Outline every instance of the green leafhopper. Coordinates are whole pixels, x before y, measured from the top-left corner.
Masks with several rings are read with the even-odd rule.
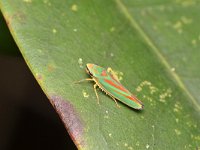
[[[90,78],[79,81],[80,82],[87,80],[88,81],[93,81],[95,82],[94,87],[95,93],[97,97],[98,102],[99,104],[99,98],[96,89],[97,86],[101,89],[113,99],[119,108],[119,106],[116,100],[118,100],[123,103],[127,105],[132,108],[139,110],[143,109],[143,105],[141,101],[139,100],[122,85],[115,74],[114,73],[111,68],[108,68],[107,70],[104,68],[94,64],[88,63],[86,66],[86,72],[92,77]]]

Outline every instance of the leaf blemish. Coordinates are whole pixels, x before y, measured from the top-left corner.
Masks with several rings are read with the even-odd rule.
[[[22,0],[27,3],[32,3],[32,0]]]
[[[89,96],[89,94],[84,90],[82,90],[82,93],[85,98],[88,98]]]
[[[110,28],[110,32],[114,32],[115,31],[115,27],[114,26]]]
[[[146,146],[146,149],[149,149],[150,145],[148,143]]]
[[[109,137],[112,137],[112,135],[113,134],[109,133]]]
[[[9,16],[5,17],[9,19],[6,19],[6,22],[9,27],[10,25],[13,21],[16,21],[22,24],[25,24],[26,22],[26,15],[22,12],[16,12],[16,13],[11,16],[11,17]]]
[[[196,4],[196,1],[192,0],[177,0],[175,1],[183,7],[188,7]]]
[[[146,80],[142,82],[138,85],[140,86],[137,86],[136,90],[137,92],[141,92],[143,89],[143,87],[147,86],[149,88],[150,92],[150,94],[153,94],[157,92],[158,90],[159,89],[152,85],[152,83],[150,81],[146,81]]]
[[[54,34],[58,32],[57,31],[54,27],[54,29],[52,29],[52,31]]]
[[[174,106],[174,110],[173,108],[174,112],[179,112],[183,109],[180,103],[181,102],[176,102]]]
[[[155,136],[154,138],[155,127],[156,126],[152,125],[153,131],[152,135],[153,147],[155,144]]]
[[[190,18],[188,18],[184,16],[183,17],[182,15],[181,20],[184,24],[190,24],[194,21]]]
[[[138,146],[140,145],[140,142],[138,140],[135,145]]]
[[[146,87],[150,90],[150,94],[152,95],[158,93],[160,90],[156,87],[149,81],[146,81],[146,80],[142,82],[136,87],[136,91],[139,92],[140,92]],[[163,91],[163,92],[159,94],[159,98],[158,98],[160,102],[166,103],[166,98],[167,98],[171,97],[172,91],[169,87],[168,89]],[[149,96],[143,95],[143,98],[147,99],[151,104],[149,105],[154,106],[156,105],[156,101],[153,101],[153,98]]]
[[[198,135],[199,136],[194,136],[194,140],[199,141],[200,141],[200,136]]]
[[[110,56],[113,57],[115,55],[112,53],[110,53]]]
[[[75,4],[74,3],[71,7],[71,9],[73,12],[77,12],[78,10],[78,6]]]
[[[175,131],[176,135],[181,135],[181,131],[178,129],[173,130]]]
[[[186,122],[186,125],[191,128],[197,128],[197,124],[194,123],[190,121]]]
[[[42,80],[43,79],[41,74],[37,73],[36,74],[36,79],[38,80]]]
[[[49,98],[51,103],[54,107],[57,112],[62,120],[71,137],[76,144],[79,148],[85,146],[85,142],[83,137],[83,133],[84,129],[83,123],[80,119],[79,115],[70,102],[65,99],[64,99],[59,96],[51,95]]]
[[[49,0],[43,0],[43,3],[49,5],[47,6],[51,6],[51,2],[50,4]]]
[[[174,29],[180,34],[183,32],[182,27],[182,22],[181,21],[177,21],[173,26]]]
[[[197,40],[195,39],[194,38],[191,42],[193,46],[196,46],[197,44]]]
[[[174,72],[176,70],[173,66],[173,68],[171,68],[171,71]]]
[[[84,59],[80,58],[78,60],[79,67],[82,68],[83,68],[83,60]]]
[[[176,21],[172,26],[179,34],[182,34],[183,30],[183,25],[187,25],[192,23],[194,21],[191,19],[186,17],[186,16],[182,16],[181,15],[180,20]],[[171,24],[170,22],[169,24]]]
[[[129,145],[126,143],[124,143],[124,146],[127,147]]]
[[[109,118],[108,113],[109,113],[106,109],[105,113],[106,111],[106,115],[104,115],[104,118],[107,119]]]
[[[133,150],[133,147],[129,146],[128,149],[129,150]]]
[[[54,64],[50,64],[47,66],[47,70],[50,72],[54,71],[55,69],[55,65]]]
[[[167,98],[171,97],[172,91],[170,88],[168,89],[159,95],[159,101],[165,103],[166,103],[166,98]]]
[[[104,118],[107,119],[110,117],[108,115],[104,115]]]

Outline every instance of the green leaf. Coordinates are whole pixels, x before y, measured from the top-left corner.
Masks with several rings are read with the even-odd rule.
[[[200,97],[199,93],[200,83],[200,54],[199,25],[198,19],[200,16],[199,10],[200,4],[198,0],[167,0],[141,1],[135,0],[91,1],[87,0],[83,1],[51,0],[0,0],[0,4],[3,14],[7,21],[10,30],[24,58],[41,87],[60,116],[64,123],[66,128],[79,149],[176,149],[197,149],[200,145]],[[144,110],[140,111],[135,111],[120,103],[121,109],[118,109],[112,99],[99,90],[100,105],[97,104],[95,94],[93,90],[93,83],[72,84],[74,82],[88,77],[84,69],[86,63],[94,63],[104,67],[112,67],[122,79],[121,83],[136,95],[145,105]]]

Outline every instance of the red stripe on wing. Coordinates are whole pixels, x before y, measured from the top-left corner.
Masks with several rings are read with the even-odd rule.
[[[118,85],[111,81],[112,80],[104,79],[104,81],[112,86],[114,86],[114,87],[127,93],[130,92],[121,85]]]
[[[138,103],[142,105],[142,102],[137,99],[136,97],[132,96],[127,96],[125,97],[135,102],[136,103]]]
[[[138,104],[138,102],[141,106],[142,104],[142,102],[136,98],[136,97],[132,95],[131,96],[127,95],[129,96],[123,94],[123,93],[118,92],[120,91],[114,91],[117,93],[129,99],[130,100],[131,100]]]

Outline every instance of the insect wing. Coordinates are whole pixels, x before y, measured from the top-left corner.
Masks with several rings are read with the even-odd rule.
[[[102,76],[98,78],[96,78],[96,82],[97,81],[99,86],[107,93],[118,100],[124,103],[130,107],[136,109],[142,109],[143,107],[143,105],[141,101],[140,101],[132,94],[118,81],[110,74],[105,70],[103,71],[102,72]]]

